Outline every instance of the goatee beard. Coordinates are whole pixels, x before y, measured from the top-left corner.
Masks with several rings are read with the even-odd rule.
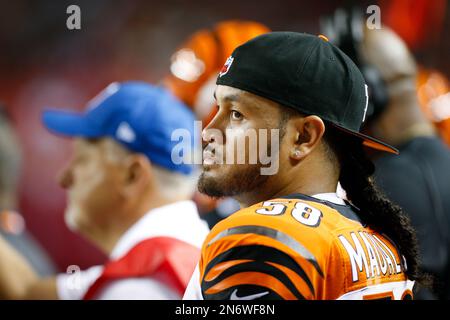
[[[256,189],[262,187],[267,180],[269,176],[260,174],[260,165],[253,165],[244,167],[246,168],[242,170],[236,170],[229,174],[219,177],[212,177],[208,175],[208,170],[204,169],[199,178],[198,183],[198,190],[202,193],[214,198],[229,197],[233,197]]]

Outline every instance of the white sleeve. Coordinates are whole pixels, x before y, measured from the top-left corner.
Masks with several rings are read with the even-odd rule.
[[[200,273],[198,265],[197,265],[191,278],[185,291],[183,298],[183,300],[204,300],[201,292],[200,281]]]
[[[117,280],[109,284],[102,290],[97,299],[100,300],[179,300],[181,296],[159,281],[148,278],[129,278],[125,279]]]
[[[63,274],[57,274],[56,281],[57,293],[60,300],[81,300],[89,288],[101,274],[103,270],[103,266],[95,266],[85,270],[81,271],[76,268],[72,268],[71,273]],[[68,270],[71,268],[69,266]]]

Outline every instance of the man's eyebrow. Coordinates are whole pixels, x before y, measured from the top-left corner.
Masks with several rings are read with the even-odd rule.
[[[236,94],[231,94],[223,96],[223,100],[232,102],[237,101],[239,100],[239,96]],[[216,93],[215,91],[213,95],[215,100],[217,101],[217,98]]]

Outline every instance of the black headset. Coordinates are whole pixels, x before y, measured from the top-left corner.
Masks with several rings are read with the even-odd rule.
[[[384,111],[389,101],[387,89],[379,71],[375,66],[368,64],[361,53],[361,48],[364,35],[365,22],[362,8],[350,7],[348,8],[339,8],[330,16],[325,16],[320,19],[320,25],[321,33],[327,37],[329,41],[341,49],[346,55],[350,57],[360,70],[365,80],[368,87],[369,99],[368,107],[366,115],[366,124],[375,119]]]

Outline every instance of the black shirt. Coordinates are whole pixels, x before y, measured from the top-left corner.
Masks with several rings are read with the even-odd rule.
[[[417,298],[428,299],[433,298],[450,299],[450,243],[449,239],[450,221],[450,150],[438,137],[417,137],[399,147],[400,155],[388,155],[375,160],[376,168],[375,179],[377,184],[391,200],[401,206],[410,217],[413,225],[416,229],[419,243],[423,270],[434,275],[439,286],[434,297],[427,290],[419,290]]]

